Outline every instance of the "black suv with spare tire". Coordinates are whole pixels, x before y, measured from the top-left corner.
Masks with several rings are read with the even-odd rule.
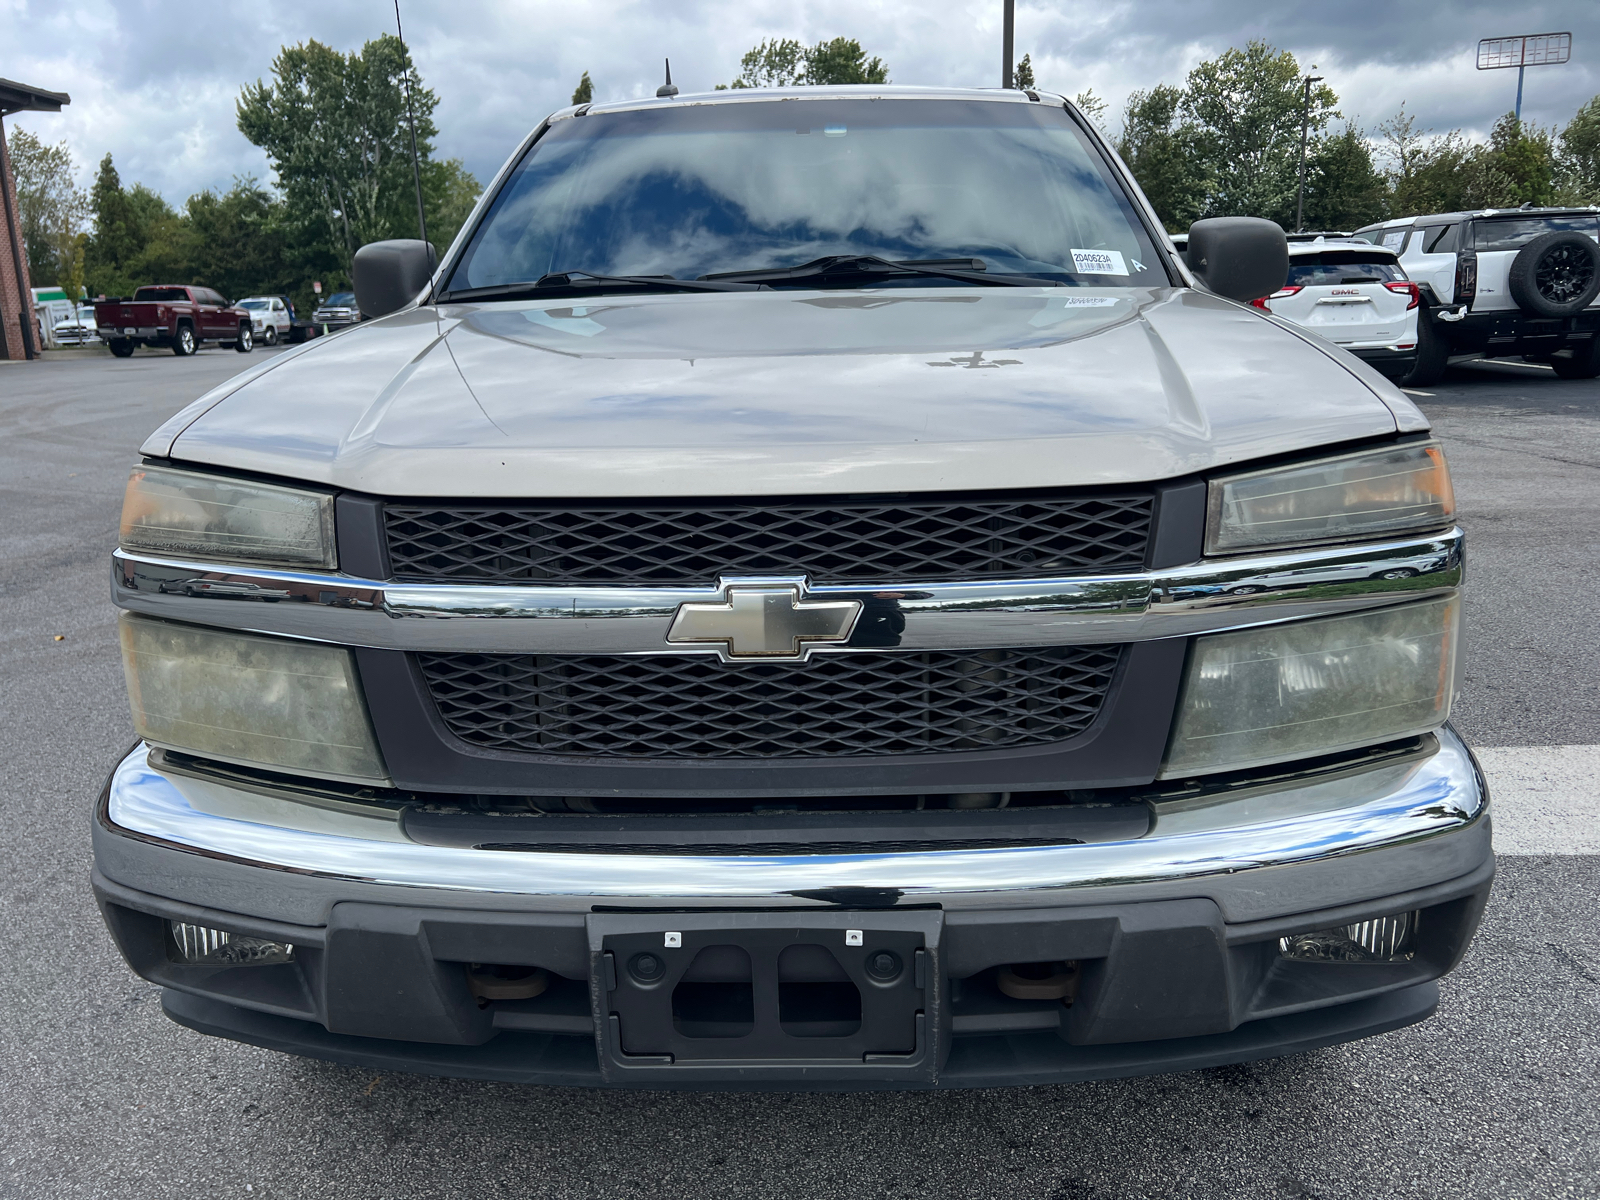
[[[1437,380],[1449,360],[1464,357],[1514,357],[1549,364],[1561,378],[1586,379],[1600,373],[1600,211],[1594,207],[1497,210],[1410,217],[1363,228],[1356,236],[1397,251],[1408,276],[1422,287],[1426,316],[1419,323],[1418,363],[1406,383],[1424,386]]]

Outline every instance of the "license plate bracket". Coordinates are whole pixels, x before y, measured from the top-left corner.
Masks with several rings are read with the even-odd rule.
[[[661,1085],[676,1077],[706,1082],[800,1081],[932,1084],[946,1039],[941,963],[942,912],[935,910],[806,912],[591,913],[588,918],[593,1008],[601,1073],[607,1081]]]

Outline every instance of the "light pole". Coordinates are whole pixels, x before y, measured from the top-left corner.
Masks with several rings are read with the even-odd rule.
[[[1309,113],[1309,94],[1311,85],[1325,78],[1318,76],[1307,76],[1304,81],[1302,125],[1302,134],[1300,143],[1297,194],[1296,232],[1303,232],[1303,197],[1305,173],[1305,159],[1308,135]],[[1314,63],[1311,69],[1317,69]]]
[[[1003,0],[1003,47],[1002,88],[1010,90],[1013,86],[1014,22],[1015,0]]]

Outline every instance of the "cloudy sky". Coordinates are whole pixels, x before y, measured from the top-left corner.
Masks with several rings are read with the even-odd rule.
[[[853,37],[888,63],[893,82],[992,87],[999,82],[1000,0],[401,0],[406,34],[424,79],[440,96],[438,153],[459,157],[486,182],[521,136],[546,113],[567,103],[581,71],[590,70],[601,101],[652,95],[665,53],[684,92],[707,89],[736,75],[741,53],[765,36]],[[1193,64],[1257,36],[1316,66],[1340,95],[1344,115],[1369,128],[1405,103],[1425,127],[1483,132],[1514,103],[1516,71],[1475,71],[1475,44],[1483,36],[1569,30],[1575,35],[1572,63],[1528,71],[1523,118],[1545,124],[1566,121],[1580,104],[1600,92],[1600,4],[1593,0],[1318,0],[1018,0],[1016,54],[1031,53],[1040,85],[1070,95],[1090,86],[1118,112],[1129,92],[1165,81],[1179,84]],[[341,0],[216,6],[132,0],[0,0],[0,76],[72,95],[72,105],[59,115],[17,114],[8,124],[70,143],[86,186],[102,154],[112,152],[125,184],[141,180],[177,205],[200,188],[226,188],[236,174],[272,178],[264,156],[237,132],[233,103],[242,85],[267,75],[278,47],[314,38],[346,51],[393,27],[393,0]]]

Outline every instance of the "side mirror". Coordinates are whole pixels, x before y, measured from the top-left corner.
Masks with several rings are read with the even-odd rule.
[[[1211,290],[1226,297],[1247,302],[1267,296],[1283,287],[1287,277],[1289,264],[1286,236],[1280,226],[1269,220],[1245,217],[1223,217],[1198,221],[1190,226],[1186,259],[1191,270]]]
[[[352,280],[358,308],[364,317],[375,318],[397,311],[413,300],[427,284],[437,265],[437,255],[431,243],[413,239],[399,239],[370,243],[357,250],[352,263]]]

